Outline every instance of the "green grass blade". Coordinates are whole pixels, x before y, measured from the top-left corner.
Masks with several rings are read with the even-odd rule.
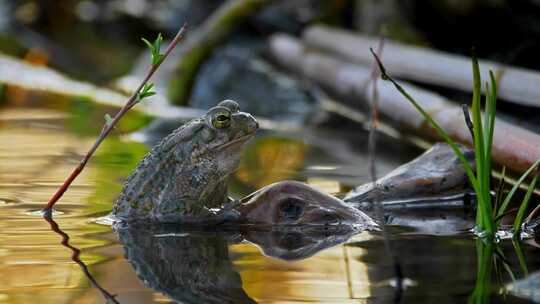
[[[538,177],[538,174],[535,174],[533,179],[527,190],[526,194],[519,208],[518,213],[515,219],[513,226],[513,230],[515,234],[515,235],[519,236],[519,235],[527,207],[534,189],[536,185]]]
[[[483,167],[484,163],[484,140],[482,124],[481,113],[481,81],[478,61],[474,56],[472,65],[473,71],[473,85],[472,110],[473,129],[474,135],[474,144],[476,156],[477,165],[477,169],[479,173],[483,171]]]
[[[486,154],[486,156],[489,156],[489,163],[491,163],[491,152],[493,141],[496,112],[497,92],[497,86],[496,81],[494,75],[492,71],[489,72],[491,87],[491,91],[488,98],[485,111],[487,115],[487,119],[486,123],[487,127],[485,129],[489,135],[487,138],[486,145],[489,149]]]
[[[484,183],[483,187],[486,197],[486,217],[490,217],[490,221],[495,225],[493,218],[494,211],[497,207],[491,204],[492,199],[490,194],[491,184],[491,172],[492,168],[491,164],[492,160],[491,156],[494,132],[494,127],[496,110],[497,88],[495,79],[492,72],[490,70],[491,92],[490,87],[486,82],[486,96],[484,120],[484,127],[483,131],[484,135],[484,164],[483,179]],[[494,205],[498,205],[496,201]]]
[[[494,224],[491,209],[490,182],[491,173],[489,163],[486,162],[486,138],[484,137],[484,133],[481,115],[481,102],[482,94],[481,87],[482,85],[479,66],[477,58],[473,56],[472,61],[473,83],[472,113],[474,140],[474,147],[476,163],[478,187],[477,195],[478,199],[477,225],[481,229],[490,233],[494,233]]]
[[[502,197],[504,191],[506,172],[506,166],[503,166],[501,176],[498,187],[497,186],[495,201],[494,200],[493,214],[494,218],[497,215],[498,207],[501,203]],[[497,222],[497,220],[494,221]]]
[[[488,145],[490,133],[489,135],[489,111],[488,111],[490,96],[490,89],[489,85],[486,81],[485,83],[484,108],[483,122],[482,129],[483,127],[484,145],[484,157],[487,161],[487,156],[488,156],[487,152],[489,149]],[[486,164],[490,164],[487,162],[486,160]]]
[[[540,164],[540,160],[537,160],[518,180],[511,189],[505,198],[505,199],[501,205],[497,213],[497,216],[504,214],[513,196],[519,187],[530,173],[537,168]]]
[[[500,221],[499,220],[506,216],[511,214],[514,213],[514,210],[510,210],[506,211],[507,212],[500,214],[502,215],[495,216],[495,219],[494,220],[496,223]]]
[[[489,84],[486,81],[485,86],[484,112],[483,122],[484,150],[484,155],[485,173],[491,175],[491,148],[490,142],[492,142],[493,134],[490,130],[490,122],[493,116],[492,109],[492,104],[491,106],[492,101]]]
[[[495,245],[495,252],[494,250],[495,256],[495,262],[500,262],[503,266],[510,278],[511,278],[512,282],[516,282],[516,276],[506,257],[505,258],[504,253],[500,247],[501,246]]]
[[[523,274],[523,276],[528,276],[528,270],[526,262],[525,257],[521,244],[518,240],[514,239],[512,239],[512,243],[517,257]]]

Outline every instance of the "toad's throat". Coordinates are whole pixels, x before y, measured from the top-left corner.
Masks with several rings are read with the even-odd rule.
[[[240,145],[241,145],[246,142],[254,136],[255,132],[252,132],[247,134],[230,141],[222,145],[218,146],[213,149],[213,151],[219,151],[232,147],[237,147]]]

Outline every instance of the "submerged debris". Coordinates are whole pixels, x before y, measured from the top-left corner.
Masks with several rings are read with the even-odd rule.
[[[508,292],[518,297],[525,299],[530,300],[536,303],[540,303],[540,272],[535,272],[524,278],[508,284],[504,287]]]

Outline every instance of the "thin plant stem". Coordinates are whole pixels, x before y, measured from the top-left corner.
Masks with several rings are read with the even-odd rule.
[[[468,177],[475,191],[477,190],[477,181],[472,168],[467,160],[457,145],[450,137],[433,119],[418,103],[408,92],[391,77],[387,74],[385,69],[377,55],[371,50],[378,64],[381,71],[381,77],[386,80],[389,80],[396,88],[422,115],[427,121],[444,140],[449,144],[460,160],[465,168]]]
[[[110,123],[104,124],[100,134],[92,146],[77,166],[58,189],[53,196],[52,196],[43,210],[43,216],[50,217],[52,214],[52,208],[67,190],[78,175],[82,172],[86,165],[97,149],[110,132],[111,132],[122,117],[134,106],[138,103],[138,97],[141,90],[150,79],[161,64],[182,39],[184,36],[188,26],[185,23],[180,29],[166,50],[163,55],[163,59],[151,65],[146,75],[138,87],[126,102],[124,106],[119,110]]]
[[[494,203],[493,212],[494,210],[494,216],[495,216],[499,206],[500,205],[504,190],[506,173],[506,168],[507,167],[503,166],[500,179],[499,182],[499,184],[496,191],[496,195]]]
[[[470,115],[469,108],[467,104],[462,104],[462,110],[463,112],[466,125],[468,128],[471,135],[471,139],[473,143],[474,141],[474,133],[473,128],[474,130],[473,124],[471,120]]]
[[[513,237],[512,242],[513,246],[515,250],[515,253],[518,259],[518,260],[523,276],[528,276],[528,271],[527,264],[526,262],[524,253],[520,242],[514,238]]]
[[[513,225],[514,237],[519,237],[521,230],[521,228],[527,207],[531,197],[532,193],[535,188],[537,182],[538,176],[538,174],[535,174],[530,185],[529,186],[526,193],[520,206]]]
[[[523,173],[521,177],[516,181],[514,185],[506,196],[500,207],[497,212],[497,217],[499,217],[503,214],[504,214],[513,196],[516,192],[521,184],[522,184],[528,175],[540,165],[540,160],[538,160],[524,173]],[[497,224],[501,221],[500,217],[497,221]]]
[[[486,147],[486,136],[489,136],[483,128],[481,113],[481,102],[482,96],[480,71],[478,61],[474,55],[472,59],[473,78],[472,118],[474,135],[474,147],[477,175],[477,193],[478,200],[477,225],[480,229],[486,232],[492,237],[495,232],[494,224],[491,209],[490,180],[491,174],[490,167],[486,162],[491,158],[486,157],[486,152],[491,150]],[[488,100],[488,91],[486,89],[486,100]]]
[[[376,187],[377,175],[375,159],[376,157],[376,133],[379,121],[379,95],[377,83],[377,80],[381,73],[381,69],[378,67],[377,62],[373,63],[371,77],[371,105],[370,126],[368,138],[368,160],[372,182],[374,187]],[[377,216],[381,221],[381,228],[383,235],[385,248],[392,261],[394,268],[396,283],[396,292],[394,300],[394,303],[400,303],[403,289],[403,273],[399,257],[393,252],[388,235],[387,229],[384,220],[384,205],[380,202],[377,193],[374,199],[374,208]],[[384,47],[384,37],[381,37],[377,50],[377,54],[380,56]]]
[[[495,245],[494,258],[494,262],[500,262],[503,266],[511,280],[514,282],[516,281],[516,276],[507,258],[505,257],[503,252],[501,248],[496,243]]]

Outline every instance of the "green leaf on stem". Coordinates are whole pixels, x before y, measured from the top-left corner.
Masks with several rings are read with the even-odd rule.
[[[107,112],[104,116],[105,121],[107,126],[110,127],[111,127],[113,123],[113,119]]]
[[[153,83],[145,83],[143,87],[139,93],[137,98],[137,102],[139,102],[143,100],[145,98],[152,96],[156,94],[156,92],[152,90],[154,85]]]
[[[160,53],[161,44],[163,39],[163,38],[160,32],[157,37],[152,44],[147,39],[143,38],[140,39],[147,45],[151,52],[152,64],[152,65],[156,65],[160,64],[163,60],[165,56],[165,55]]]

